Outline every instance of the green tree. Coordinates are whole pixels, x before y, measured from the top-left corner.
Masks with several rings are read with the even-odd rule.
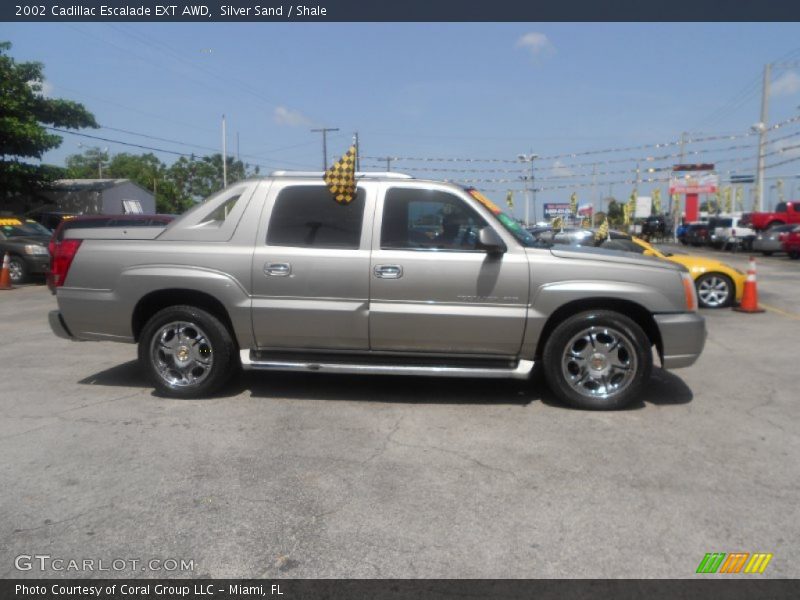
[[[68,156],[65,161],[66,167],[66,176],[73,179],[92,179],[110,176],[107,171],[109,156],[107,150],[102,150],[98,147],[87,148],[82,154],[77,154]]]
[[[67,100],[45,97],[43,93],[43,64],[36,62],[16,62],[8,53],[11,48],[11,42],[0,42],[0,203],[8,202],[11,197],[21,195],[31,196],[45,184],[62,174],[62,170],[52,166],[29,164],[23,159],[40,159],[45,152],[60,146],[63,137],[47,131],[46,126],[77,129],[97,126],[94,116],[81,104]]]
[[[610,227],[620,227],[624,221],[624,206],[615,199],[611,198],[608,204],[607,216]]]

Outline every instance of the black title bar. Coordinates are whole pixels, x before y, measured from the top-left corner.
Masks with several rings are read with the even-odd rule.
[[[667,2],[640,0],[574,0],[567,2],[556,0],[492,0],[406,0],[391,2],[371,0],[311,0],[307,4],[271,0],[183,2],[140,0],[44,0],[36,1],[6,0],[0,3],[0,20],[26,22],[85,21],[200,22],[307,22],[316,21],[339,22],[377,21],[390,22],[413,22],[596,21],[640,22],[644,21],[715,22],[746,21],[800,21],[800,3],[783,0],[762,0],[758,2],[732,2],[728,0],[674,0]]]

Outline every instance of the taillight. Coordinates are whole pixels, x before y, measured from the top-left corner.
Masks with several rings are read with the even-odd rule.
[[[76,239],[67,239],[53,245],[51,264],[51,273],[53,285],[60,288],[63,285],[72,262],[81,244],[82,240]]]

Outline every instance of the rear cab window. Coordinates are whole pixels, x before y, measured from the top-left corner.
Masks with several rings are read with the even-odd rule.
[[[266,244],[272,246],[337,249],[359,249],[361,240],[366,194],[364,188],[358,188],[356,196],[349,204],[343,204],[336,201],[326,186],[318,185],[290,185],[279,191],[273,205],[267,232]]]

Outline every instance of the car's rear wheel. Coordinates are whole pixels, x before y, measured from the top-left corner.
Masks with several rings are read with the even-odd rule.
[[[630,319],[616,312],[604,310],[591,310],[574,315],[556,327],[548,339],[543,352],[544,375],[551,390],[564,402],[577,408],[597,410],[611,410],[623,408],[633,402],[650,376],[652,365],[651,344],[640,326]]]
[[[788,255],[790,259],[794,259],[795,260],[800,259],[800,251],[796,250],[788,251]]]
[[[158,392],[171,397],[190,398],[209,396],[225,384],[235,370],[235,344],[229,330],[218,318],[206,311],[192,306],[172,306],[159,311],[147,323],[141,333],[139,344],[139,359]]]
[[[706,273],[698,278],[695,282],[698,298],[699,306],[703,308],[723,308],[729,306],[732,302],[735,294],[732,280],[728,277],[719,273]]]
[[[773,254],[773,252],[771,251],[762,251],[762,255],[766,257],[772,256]]]
[[[9,258],[9,279],[14,284],[20,284],[26,282],[28,275],[27,267],[23,259],[19,256],[11,255]]]

